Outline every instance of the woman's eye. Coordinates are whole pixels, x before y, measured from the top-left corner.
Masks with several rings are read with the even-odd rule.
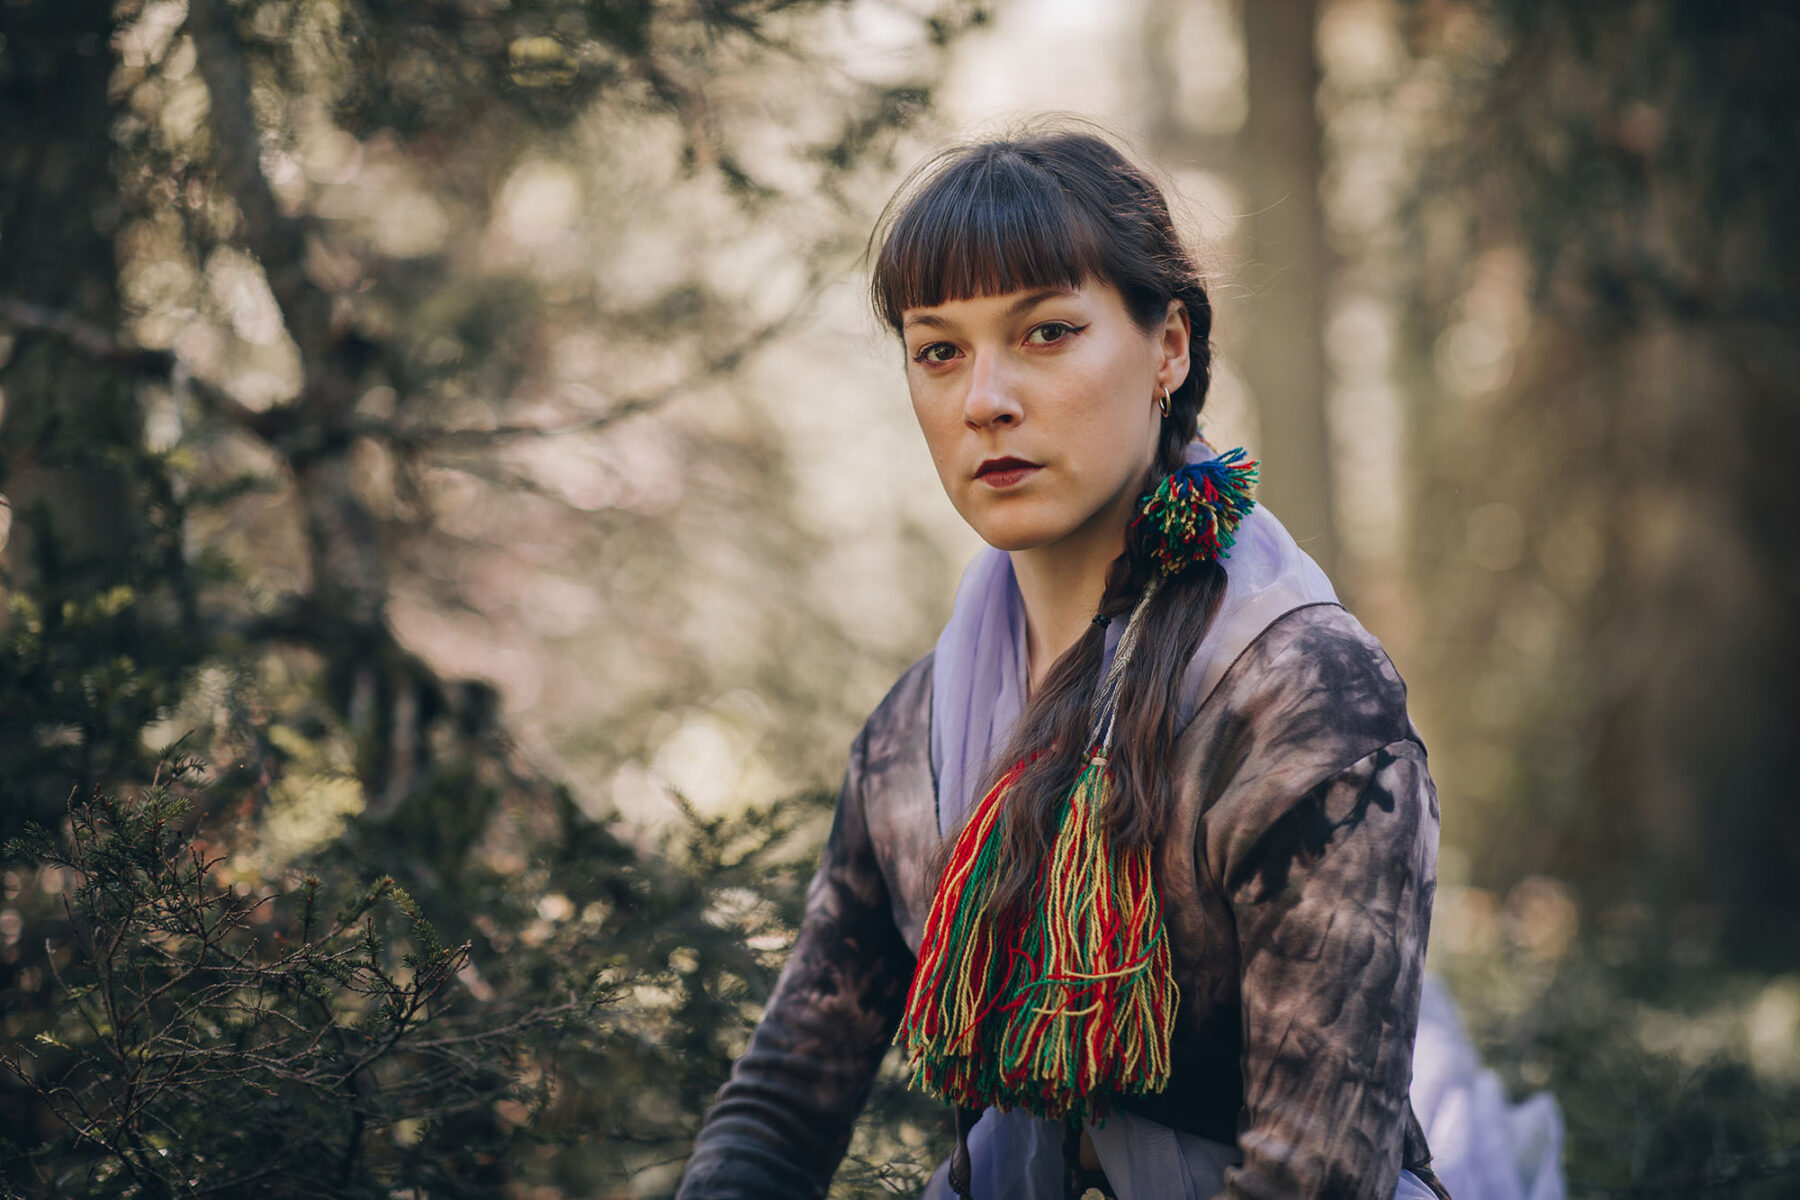
[[[955,347],[947,343],[930,343],[920,348],[913,358],[915,362],[931,364],[940,364],[949,360],[955,353]]]
[[[1045,345],[1054,344],[1063,340],[1081,328],[1061,321],[1053,321],[1040,324],[1034,327],[1027,336],[1028,343],[1036,345]]]

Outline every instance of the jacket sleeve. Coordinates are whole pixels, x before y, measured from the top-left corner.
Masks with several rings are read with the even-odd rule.
[[[702,1125],[677,1200],[822,1197],[841,1158],[897,1025],[914,962],[893,920],[886,883],[874,856],[863,807],[866,728],[852,746],[850,762],[821,864],[810,884],[798,938],[745,1054],[738,1061]]]
[[[1377,749],[1313,786],[1224,864],[1224,885],[1235,921],[1241,959],[1244,1107],[1238,1124],[1242,1163],[1226,1171],[1223,1196],[1231,1200],[1390,1199],[1396,1189],[1411,1112],[1408,1095],[1436,865],[1438,808],[1422,745],[1408,737]]]

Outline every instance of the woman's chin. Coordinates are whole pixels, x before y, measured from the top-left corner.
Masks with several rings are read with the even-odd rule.
[[[989,545],[1001,551],[1014,552],[1036,549],[1054,542],[1066,534],[1067,530],[1060,528],[1048,528],[1038,524],[1019,522],[995,522],[983,522],[975,527],[977,534]]]

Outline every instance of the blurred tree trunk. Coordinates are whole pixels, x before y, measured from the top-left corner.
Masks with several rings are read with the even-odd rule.
[[[1207,172],[1234,178],[1241,174],[1239,138],[1235,132],[1217,127],[1214,114],[1183,111],[1182,93],[1184,36],[1180,27],[1184,0],[1145,0],[1131,59],[1121,67],[1121,73],[1139,77],[1143,122],[1151,161],[1173,168],[1193,166]],[[1212,295],[1216,318],[1224,300],[1217,294]]]
[[[112,237],[120,216],[112,176],[110,76],[113,68],[111,0],[29,0],[0,7],[0,319],[14,331],[10,352],[0,357],[0,386],[5,398],[0,424],[0,487],[12,504],[13,523],[2,561],[10,588],[36,587],[43,566],[56,576],[56,598],[92,592],[127,575],[121,560],[133,544],[138,507],[128,472],[107,450],[136,453],[142,425],[127,369],[113,358],[119,307]]]
[[[1523,0],[1507,5],[1449,5],[1417,15],[1413,39],[1457,88],[1425,162],[1411,228],[1421,268],[1410,292],[1421,373],[1420,506],[1414,565],[1426,594],[1421,636],[1445,649],[1425,690],[1446,714],[1446,791],[1479,812],[1475,881],[1497,888],[1533,871],[1574,881],[1601,925],[1628,927],[1646,910],[1660,917],[1656,951],[1790,969],[1800,944],[1800,808],[1791,801],[1800,755],[1792,724],[1800,705],[1800,543],[1791,516],[1800,509],[1794,283],[1799,274],[1800,135],[1791,116],[1800,100],[1800,10],[1745,2],[1627,2],[1615,12]]]
[[[417,724],[440,704],[437,681],[396,643],[385,621],[389,584],[378,523],[355,490],[351,455],[355,440],[351,427],[359,375],[373,349],[334,315],[333,296],[309,276],[307,226],[279,208],[260,162],[251,75],[232,7],[223,0],[190,0],[189,19],[198,68],[210,95],[209,119],[219,173],[235,200],[241,217],[240,236],[260,264],[300,358],[302,381],[298,398],[255,416],[250,428],[281,454],[291,470],[305,528],[311,583],[294,625],[325,659],[327,687],[360,747],[360,771],[372,816],[387,816],[409,788],[425,738]]]
[[[1315,46],[1317,0],[1247,0],[1242,4],[1249,105],[1239,139],[1251,258],[1261,268],[1248,282],[1243,362],[1263,433],[1261,498],[1327,572],[1333,574],[1337,558],[1326,412],[1322,316],[1329,266],[1320,196],[1321,132],[1315,104],[1320,75]]]
[[[113,68],[111,0],[28,0],[0,6],[0,335],[0,490],[11,505],[9,535],[0,536],[0,634],[19,619],[5,601],[23,593],[42,611],[59,612],[133,579],[142,508],[131,465],[140,451],[142,427],[130,364],[117,356],[119,305],[113,235],[118,221],[108,83]],[[62,713],[15,711],[10,686],[0,702],[6,747],[0,837],[13,835],[25,819],[51,820],[72,789],[82,794],[129,756],[90,728],[57,762],[65,771],[53,796],[14,790],[17,775],[30,773],[30,755],[17,752],[38,722],[54,725]],[[58,1124],[33,1095],[9,1075],[0,1076],[0,1127],[26,1145],[54,1135]],[[50,966],[46,939],[17,937],[0,956],[0,996],[18,997],[20,977],[43,976]]]

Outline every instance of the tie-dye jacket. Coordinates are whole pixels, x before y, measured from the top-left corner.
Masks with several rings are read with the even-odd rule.
[[[1224,1198],[1391,1198],[1400,1171],[1430,1160],[1407,1094],[1435,875],[1439,812],[1424,747],[1406,712],[1404,684],[1379,644],[1341,606],[1315,603],[1284,614],[1252,641],[1196,710],[1175,747],[1176,803],[1156,860],[1180,1001],[1169,1089],[1125,1106],[1145,1117],[1240,1147],[1242,1163],[1227,1172]],[[705,1120],[679,1191],[680,1200],[823,1197],[898,1021],[932,893],[926,865],[938,841],[928,736],[932,662],[928,654],[899,680],[854,741],[832,831],[808,896],[799,938],[751,1042]]]

